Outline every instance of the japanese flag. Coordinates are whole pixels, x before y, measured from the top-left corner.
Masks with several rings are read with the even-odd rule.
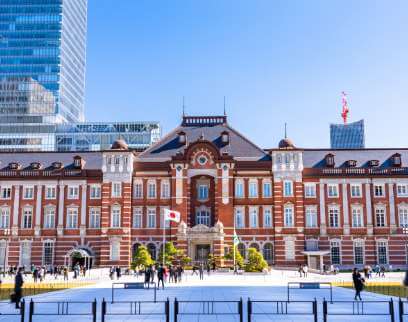
[[[164,209],[164,220],[167,220],[175,222],[180,222],[180,212],[175,211],[168,209]]]

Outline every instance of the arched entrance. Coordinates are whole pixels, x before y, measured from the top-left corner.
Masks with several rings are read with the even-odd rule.
[[[94,256],[92,252],[88,249],[84,248],[75,248],[68,252],[64,259],[65,266],[67,266],[68,265],[71,269],[78,264],[83,267],[84,267],[88,270],[93,267],[94,261]]]

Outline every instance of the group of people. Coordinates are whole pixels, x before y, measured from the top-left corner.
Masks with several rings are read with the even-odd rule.
[[[109,271],[109,276],[112,281],[115,277],[116,275],[116,279],[120,280],[119,279],[121,278],[122,274],[121,268],[118,266],[112,266]]]
[[[372,278],[373,272],[375,275],[375,277],[385,277],[385,274],[386,270],[385,266],[381,266],[377,265],[373,268],[370,267],[372,266],[366,265],[363,269],[364,276],[367,280],[368,279]]]
[[[161,285],[164,290],[164,282],[175,283],[181,283],[184,270],[182,266],[170,265],[168,267],[161,265],[155,266],[151,265],[147,267],[143,270],[144,277],[144,281],[145,285],[149,288],[151,284],[155,282],[155,279],[157,279],[157,288]]]
[[[307,277],[308,271],[308,265],[306,264],[304,264],[299,266],[298,271],[300,277]]]

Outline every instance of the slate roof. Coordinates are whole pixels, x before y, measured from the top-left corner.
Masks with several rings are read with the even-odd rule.
[[[349,160],[356,160],[357,164],[356,167],[368,167],[368,162],[371,160],[379,160],[379,167],[385,168],[391,166],[391,156],[397,153],[401,155],[402,167],[408,167],[408,149],[351,149],[347,150],[319,149],[305,149],[303,152],[303,160],[305,168],[316,168],[325,167],[325,156],[330,153],[334,155],[335,167],[345,167],[346,162]]]
[[[213,143],[219,150],[221,154],[228,152],[235,160],[250,161],[267,160],[270,158],[268,154],[241,134],[229,126],[225,117],[184,117],[181,125],[171,132],[158,142],[138,156],[138,160],[143,161],[161,161],[170,160],[172,156],[176,155],[178,151],[182,152],[187,148],[189,143],[192,143],[202,138]],[[228,130],[230,143],[224,146],[221,141],[221,133]],[[186,134],[187,144],[183,145],[178,142],[178,133],[182,131]],[[197,123],[193,120],[200,120]],[[218,120],[223,119],[223,121]]]
[[[65,168],[73,167],[73,161],[74,156],[81,156],[85,162],[83,169],[101,169],[102,165],[102,152],[0,152],[0,170],[8,167],[9,163],[13,162],[17,162],[21,165],[21,169],[29,168],[31,162],[41,162],[43,170],[50,167],[53,162],[62,162]]]

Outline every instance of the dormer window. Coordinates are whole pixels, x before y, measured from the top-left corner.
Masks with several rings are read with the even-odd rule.
[[[41,163],[37,162],[32,162],[30,165],[31,168],[35,170],[39,170],[41,167]]]
[[[75,156],[74,159],[74,167],[78,169],[82,168],[82,160],[81,156]]]
[[[61,169],[63,166],[62,162],[53,162],[52,165],[53,168],[56,169]]]
[[[347,167],[352,168],[357,166],[357,161],[355,160],[348,160],[346,164],[347,164]]]
[[[327,167],[333,167],[335,166],[334,155],[332,154],[327,154],[325,157],[325,162]]]
[[[401,160],[401,155],[397,153],[395,154],[391,157],[392,165],[394,167],[400,167],[402,163]]]
[[[221,134],[221,139],[222,143],[226,145],[227,144],[229,144],[229,133],[227,131],[223,131]]]
[[[372,167],[378,167],[379,165],[379,160],[370,160],[368,163],[369,166]]]
[[[13,170],[18,170],[20,168],[20,164],[16,162],[13,162],[9,163],[9,168]]]
[[[186,144],[186,133],[182,131],[178,133],[179,143],[183,145]]]

